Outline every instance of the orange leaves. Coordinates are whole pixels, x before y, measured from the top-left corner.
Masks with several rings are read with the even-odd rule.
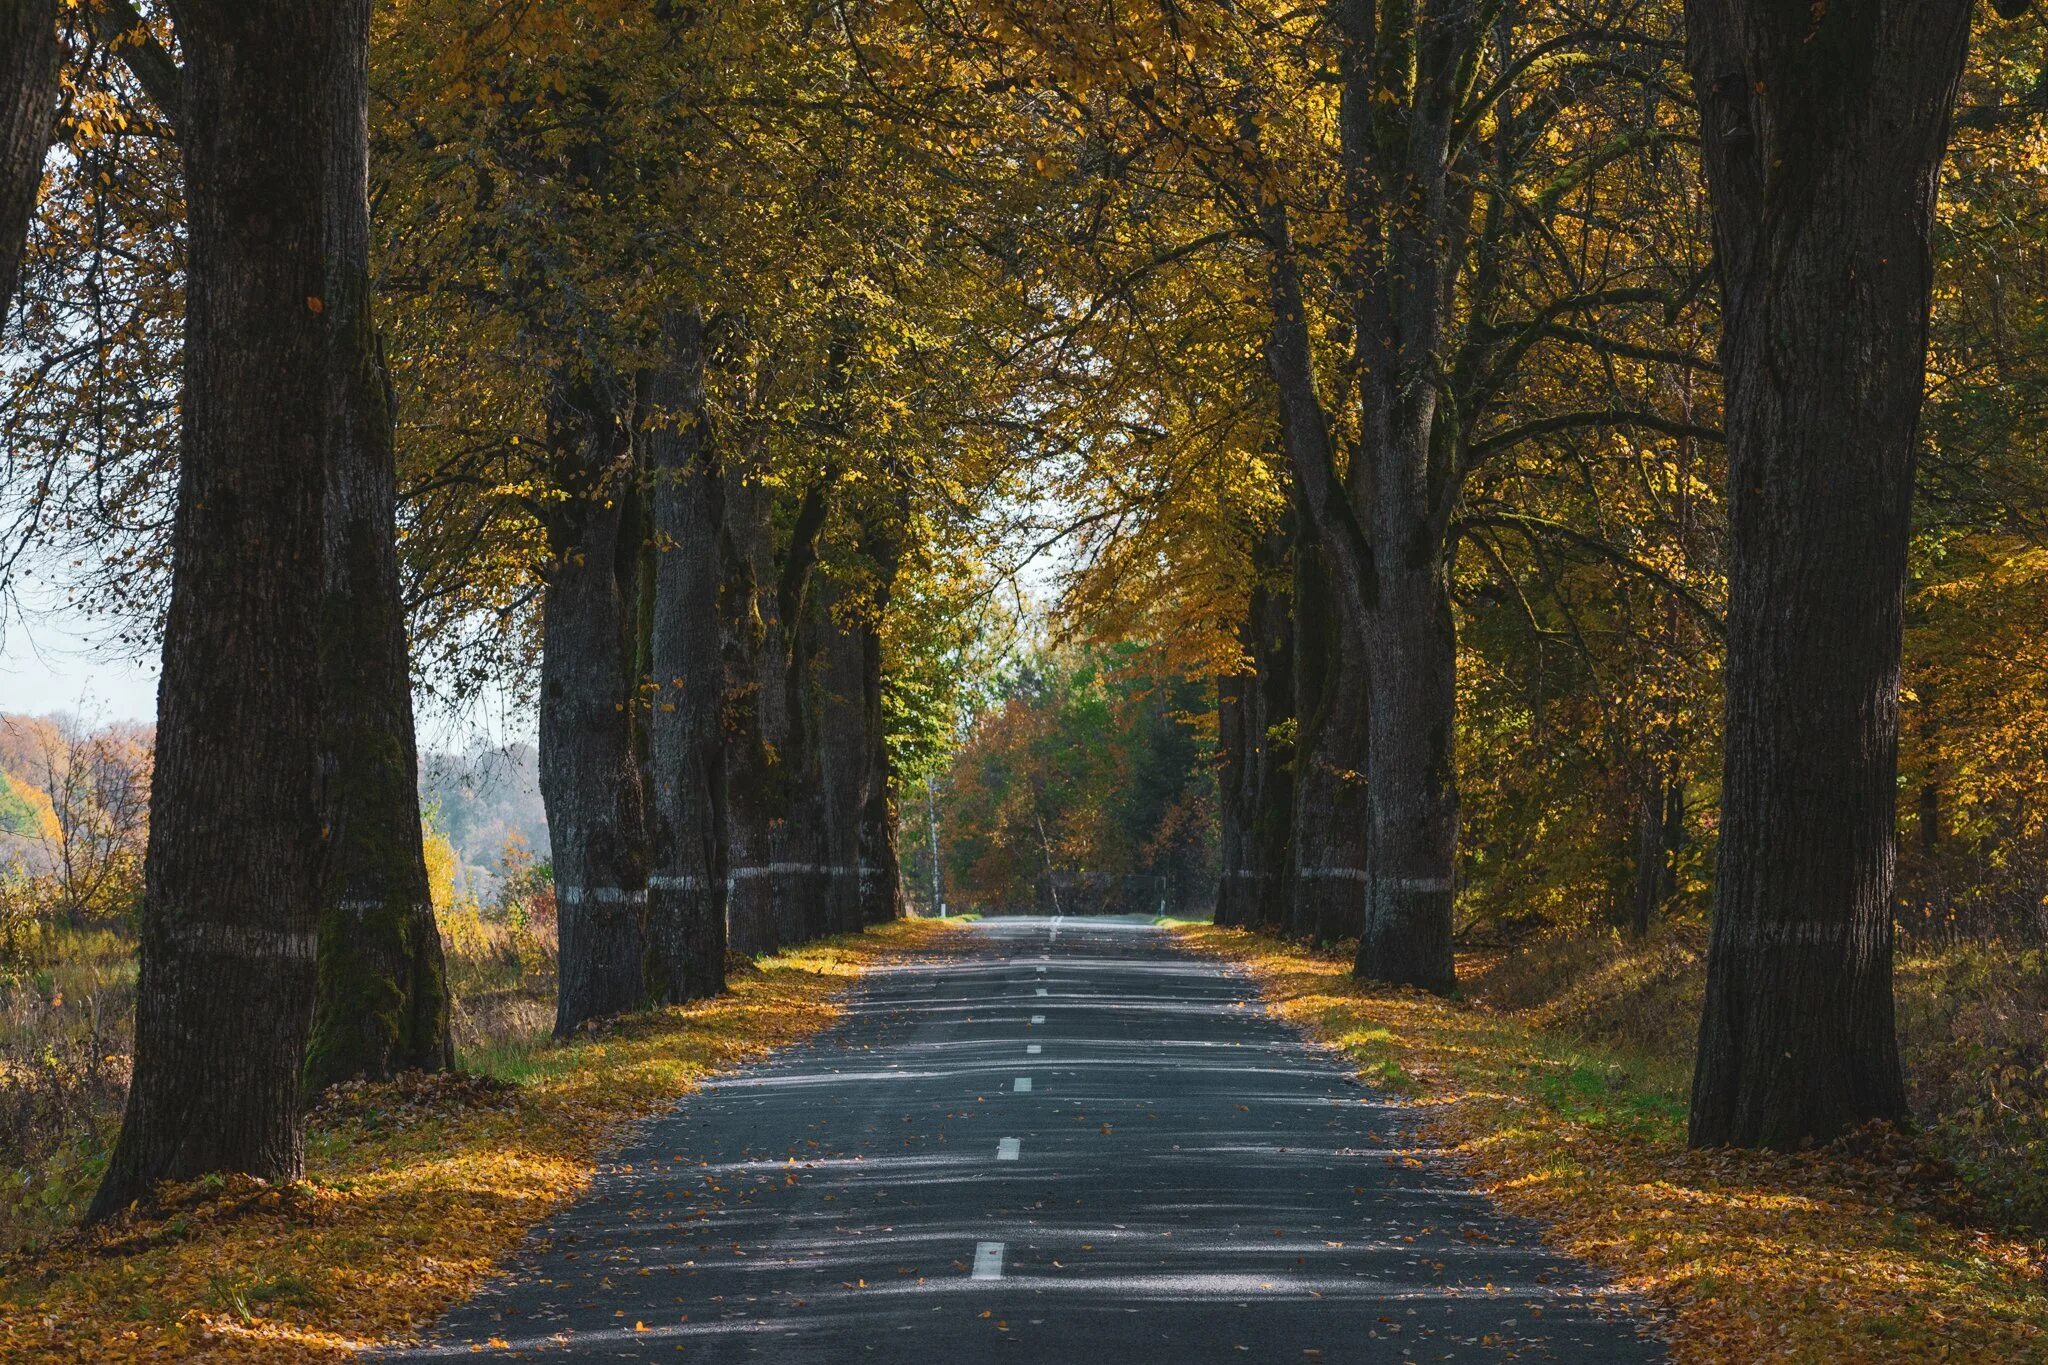
[[[533,1224],[579,1195],[620,1124],[655,1112],[710,1073],[811,1033],[834,1017],[832,995],[882,955],[944,929],[930,922],[905,921],[853,938],[809,945],[736,974],[731,995],[627,1019],[604,1037],[571,1045],[521,1087],[491,1086],[478,1103],[473,1078],[358,1087],[312,1126],[305,1183],[280,1189],[242,1181],[194,1186],[166,1219],[115,1228],[14,1265],[0,1289],[0,1355],[12,1360],[112,1361],[203,1355],[207,1360],[347,1360],[359,1350],[408,1331],[472,1291]]]
[[[1823,1152],[1792,1155],[1687,1152],[1677,1108],[1656,1089],[1630,1079],[1620,1060],[1507,1017],[1412,992],[1368,989],[1350,979],[1347,963],[1240,931],[1194,926],[1180,929],[1193,943],[1248,965],[1277,1012],[1348,1052],[1369,1075],[1394,1073],[1416,1096],[1423,1141],[1446,1152],[1509,1210],[1544,1221],[1554,1245],[1612,1270],[1620,1286],[1649,1296],[1674,1314],[1667,1330],[1677,1361],[1960,1359],[2002,1361],[2037,1358],[2048,1341],[2048,1306],[2039,1247],[1946,1221],[1937,1213],[1951,1186],[1915,1141],[1890,1131],[1861,1133]]]

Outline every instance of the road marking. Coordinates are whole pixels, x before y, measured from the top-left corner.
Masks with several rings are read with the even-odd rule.
[[[1044,987],[1038,987],[1035,993],[1039,997],[1045,997],[1049,995],[1048,989]]]
[[[1014,1092],[1019,1093],[1030,1093],[1032,1089],[1032,1077],[1017,1077],[1014,1083]]]
[[[1021,1140],[1014,1137],[1004,1137],[999,1140],[997,1155],[996,1159],[1000,1161],[1014,1161],[1020,1158]]]
[[[1028,1055],[1037,1055],[1042,1053],[1042,1045],[1036,1044],[1028,1044],[1026,1050]]]
[[[1046,966],[1041,965],[1036,968],[1037,973],[1044,974],[1047,970]]]
[[[977,1243],[971,1278],[975,1280],[996,1280],[1002,1277],[1005,1243],[985,1241]]]
[[[1046,1016],[1039,1014],[1035,1014],[1030,1017],[1030,1023],[1034,1025],[1043,1024]]]

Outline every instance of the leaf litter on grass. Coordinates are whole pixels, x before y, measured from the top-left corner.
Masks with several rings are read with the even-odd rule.
[[[416,1077],[331,1090],[313,1114],[305,1179],[282,1187],[243,1177],[211,1178],[164,1190],[160,1208],[0,1263],[0,1358],[37,1361],[206,1360],[293,1362],[337,1358],[407,1334],[476,1290],[533,1226],[576,1198],[634,1121],[652,1116],[710,1076],[821,1031],[839,1014],[835,998],[860,974],[885,959],[938,940],[946,928],[935,921],[899,921],[867,932],[790,950],[737,969],[727,996],[622,1019],[550,1051],[522,1085],[476,1076]]]

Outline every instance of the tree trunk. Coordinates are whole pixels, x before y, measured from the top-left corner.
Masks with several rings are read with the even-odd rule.
[[[651,497],[657,552],[651,649],[655,704],[650,716],[652,874],[648,877],[650,934],[663,998],[676,1004],[721,993],[726,987],[726,839],[722,713],[724,678],[718,606],[723,489],[705,403],[702,317],[694,308],[670,321],[668,363],[654,375],[650,398],[655,410],[649,446],[654,481]]]
[[[1237,671],[1217,677],[1218,704],[1219,876],[1214,923],[1227,927],[1249,924],[1256,895],[1251,881],[1257,876],[1249,854],[1255,795],[1254,756],[1246,739],[1251,723],[1248,697],[1257,687],[1256,674],[1249,671]],[[1239,629],[1240,644],[1250,655],[1256,634],[1254,613],[1249,610]]]
[[[1702,108],[1704,152],[1721,278],[1730,525],[1725,744],[1720,865],[1689,1133],[1694,1144],[1790,1148],[1906,1112],[1891,996],[1898,700],[1902,605],[1914,452],[1923,385],[1932,266],[1929,241],[1937,175],[1968,38],[1968,0],[1885,0],[1796,8],[1754,0],[1688,0],[1688,59]]]
[[[1254,556],[1261,573],[1261,586],[1253,601],[1255,677],[1247,699],[1252,704],[1247,739],[1257,775],[1247,830],[1246,865],[1256,871],[1245,923],[1259,924],[1278,920],[1292,900],[1295,761],[1295,667],[1296,645],[1294,575],[1297,519],[1291,514],[1262,540]]]
[[[20,261],[38,197],[58,106],[60,57],[55,0],[0,0],[0,325],[6,322],[18,281]]]
[[[1448,569],[1434,549],[1411,554],[1400,548],[1378,576],[1378,596],[1366,618],[1364,649],[1370,705],[1370,860],[1365,913],[1355,971],[1362,978],[1447,993],[1455,985],[1451,936],[1458,826],[1454,757],[1455,715],[1455,642],[1448,588]],[[1400,545],[1398,532],[1384,526],[1375,543]]]
[[[791,741],[787,679],[789,653],[776,585],[771,492],[745,468],[730,468],[725,475],[724,500],[730,552],[723,599],[725,682],[724,720],[728,807],[728,924],[731,950],[749,956],[774,950],[786,941],[780,929],[777,854],[790,811],[788,762],[796,756]]]
[[[885,662],[881,629],[890,605],[903,554],[902,524],[908,515],[908,484],[899,476],[889,519],[866,527],[860,547],[870,561],[875,577],[874,602],[860,625],[862,732],[865,749],[858,858],[862,921],[870,926],[900,917],[903,899],[892,789],[895,774],[890,757],[884,700]]]
[[[821,578],[806,621],[806,655],[812,664],[809,692],[816,767],[810,785],[815,794],[818,835],[816,857],[822,870],[819,885],[822,933],[857,932],[864,918],[859,878],[867,757],[864,693],[863,621],[848,617],[845,586],[828,576]]]
[[[1290,527],[1284,522],[1253,539],[1249,556],[1253,579],[1239,633],[1246,669],[1217,679],[1220,750],[1219,789],[1222,839],[1215,921],[1222,925],[1247,926],[1262,923],[1271,906],[1284,901],[1290,882],[1292,807],[1291,747],[1274,730],[1294,715],[1292,684],[1293,595],[1284,581],[1291,574]]]
[[[1451,926],[1457,827],[1454,757],[1455,659],[1443,525],[1452,491],[1443,482],[1429,381],[1400,379],[1392,344],[1375,343],[1362,367],[1364,442],[1350,457],[1347,485],[1339,482],[1326,414],[1315,386],[1305,306],[1283,206],[1275,203],[1267,215],[1272,323],[1268,347],[1307,545],[1312,530],[1320,573],[1337,624],[1335,661],[1355,676],[1323,679],[1320,695],[1356,693],[1359,671],[1370,703],[1347,750],[1371,761],[1366,767],[1370,861],[1336,862],[1333,850],[1309,846],[1310,827],[1297,821],[1296,870],[1325,865],[1363,870],[1365,905],[1355,972],[1362,978],[1446,992],[1454,987]],[[1348,743],[1317,734],[1304,700],[1302,740],[1297,752],[1296,806],[1313,820],[1321,810],[1316,769],[1330,776],[1355,769],[1315,761],[1310,744]],[[1360,334],[1383,338],[1394,332],[1384,267],[1360,287]],[[1312,673],[1306,579],[1297,561],[1298,674]],[[1405,270],[1420,279],[1444,264],[1410,243]],[[1297,888],[1297,924],[1308,917]],[[1435,337],[1422,337],[1424,353],[1434,354]],[[1403,314],[1404,327],[1431,327]],[[1298,681],[1299,696],[1319,696]]]
[[[550,557],[544,588],[539,745],[540,783],[550,831],[559,931],[558,1037],[590,1020],[634,1008],[646,998],[647,837],[635,727],[641,708],[635,673],[639,547],[629,510],[636,493],[628,427],[618,417],[624,405],[600,379],[558,380],[550,397],[550,443],[557,484],[568,496],[549,505],[545,523]]]
[[[190,228],[179,480],[141,928],[133,1077],[118,1143],[87,1218],[98,1221],[151,1194],[159,1181],[228,1170],[287,1180],[301,1173],[304,1143],[301,1067],[314,996],[316,935],[329,872],[332,807],[324,767],[321,648],[324,494],[331,448],[330,375],[361,333],[336,329],[323,301],[331,291],[362,298],[368,288],[332,250],[329,164],[361,97],[368,0],[248,4],[186,0],[172,6],[186,60],[180,135]]]
[[[1672,862],[1683,835],[1684,787],[1680,780],[1652,770],[1644,779],[1637,792],[1634,839],[1634,860],[1628,928],[1637,939],[1647,934],[1655,914],[1676,893],[1676,870]]]
[[[1367,785],[1368,735],[1364,657],[1357,636],[1332,589],[1323,552],[1317,543],[1304,536],[1295,549],[1296,713],[1300,720],[1295,753],[1292,890],[1287,930],[1294,936],[1325,944],[1360,935],[1370,874],[1371,827]]]
[[[310,1090],[355,1078],[387,1079],[401,1070],[445,1071],[455,1065],[445,967],[423,850],[408,644],[396,550],[396,481],[392,402],[373,323],[369,270],[370,220],[367,196],[367,70],[363,70],[340,114],[329,172],[332,270],[324,312],[337,344],[329,420],[334,441],[327,476],[325,548],[327,711],[336,793],[336,877],[321,919],[315,1015],[305,1067]]]

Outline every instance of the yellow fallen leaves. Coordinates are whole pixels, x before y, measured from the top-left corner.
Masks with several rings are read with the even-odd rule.
[[[1350,979],[1349,964],[1245,931],[1178,925],[1187,942],[1246,965],[1258,979],[1271,1011],[1348,1052],[1371,1081],[1416,1096],[1425,1136],[1507,1209],[1543,1221],[1558,1247],[1608,1269],[1618,1283],[1669,1309],[1673,1357],[1679,1361],[2018,1361],[2048,1358],[2048,1300],[2042,1247],[1952,1222],[1906,1194],[1911,1171],[1884,1151],[1789,1156],[1685,1150],[1681,1103],[1633,1081],[1614,1059],[1548,1036],[1515,1020],[1414,992],[1366,987]]]
[[[175,1192],[163,1217],[83,1238],[0,1269],[0,1358],[45,1361],[159,1360],[204,1354],[206,1360],[293,1362],[348,1358],[355,1350],[408,1333],[475,1290],[529,1228],[578,1196],[625,1123],[657,1112],[707,1076],[816,1032],[839,1013],[832,999],[870,964],[945,931],[933,921],[906,921],[770,957],[734,975],[731,993],[716,1000],[632,1017],[607,1032],[564,1046],[526,1085],[440,1108],[408,1103],[404,1124],[385,1123],[359,1093],[330,1114],[310,1135],[306,1181],[277,1190],[253,1181],[207,1182]]]

